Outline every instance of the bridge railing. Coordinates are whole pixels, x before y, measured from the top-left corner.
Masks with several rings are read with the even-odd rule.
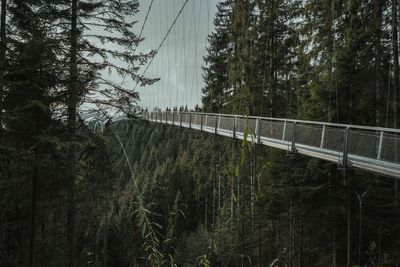
[[[151,121],[194,129],[239,139],[247,138],[249,141],[303,154],[336,162],[345,167],[351,166],[383,174],[400,178],[400,129],[384,128],[310,121],[262,117],[222,114],[187,112],[174,112],[149,112],[144,114],[144,119]]]

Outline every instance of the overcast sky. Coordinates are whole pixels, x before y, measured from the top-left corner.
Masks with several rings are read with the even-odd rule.
[[[162,79],[154,85],[143,87],[137,87],[141,97],[141,106],[146,107],[151,109],[156,106],[163,108],[172,106],[187,105],[190,107],[201,103],[201,88],[203,83],[201,67],[204,65],[203,56],[206,55],[207,37],[208,33],[213,30],[213,20],[216,9],[216,4],[218,0],[190,0],[179,18],[175,26],[147,72],[148,76],[153,78],[158,77]],[[155,49],[160,43],[182,6],[185,0],[154,0],[142,37],[146,38],[138,48],[138,51],[147,51],[150,49]],[[140,4],[140,11],[137,17],[138,22],[136,26],[138,34],[151,1],[152,0],[139,0]],[[126,80],[126,83],[134,83],[130,80]]]

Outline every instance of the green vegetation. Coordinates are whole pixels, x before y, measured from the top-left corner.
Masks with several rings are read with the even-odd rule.
[[[137,75],[138,69],[116,66],[109,58],[116,58],[133,66],[151,59],[154,53],[135,55],[134,51],[141,40],[132,31],[132,18],[138,11],[138,2],[133,0],[86,1],[78,0],[1,0],[0,53],[0,266],[270,266],[274,261],[279,266],[396,266],[400,264],[400,215],[398,184],[392,179],[349,169],[345,175],[335,164],[219,136],[135,119],[100,125],[94,121],[88,123],[80,115],[85,107],[102,118],[121,113],[131,117],[137,110],[138,94],[105,79],[101,74],[106,70],[129,76],[145,85],[156,81]],[[194,109],[205,111],[319,120],[323,121],[391,127],[398,128],[399,83],[398,24],[399,1],[363,0],[278,1],[254,0],[220,0],[214,22],[215,30],[210,35],[204,69],[203,105]]]

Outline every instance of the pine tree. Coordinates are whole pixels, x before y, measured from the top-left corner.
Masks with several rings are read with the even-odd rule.
[[[4,84],[5,66],[6,66],[5,62],[6,58],[7,42],[6,26],[7,16],[7,0],[1,0],[0,26],[0,129],[2,132],[2,116],[3,110],[4,88],[5,88]]]
[[[218,10],[214,20],[214,32],[208,36],[209,47],[207,47],[208,54],[204,59],[206,65],[203,69],[204,86],[203,91],[203,107],[205,112],[224,112],[229,110],[229,106],[232,90],[228,82],[228,59],[231,55],[232,49],[231,32],[230,34],[231,24],[232,8],[233,0],[226,0],[218,3],[217,8]]]
[[[244,1],[234,1],[232,11],[232,25],[231,25],[233,49],[232,54],[229,59],[228,79],[233,89],[232,104],[232,112],[236,114],[250,115],[251,100],[251,96],[249,80],[249,73],[246,71],[249,57],[250,57],[249,36],[250,21],[251,5],[250,0]]]
[[[48,162],[49,155],[56,152],[50,141],[54,136],[54,124],[51,118],[50,106],[54,104],[57,100],[50,94],[58,83],[58,74],[55,65],[56,57],[49,36],[45,34],[45,30],[33,21],[37,19],[33,15],[33,11],[27,7],[25,2],[15,1],[9,7],[11,16],[10,23],[14,27],[14,34],[21,37],[18,39],[14,39],[9,49],[12,49],[12,57],[8,58],[8,69],[5,77],[7,81],[7,90],[4,95],[2,106],[4,110],[2,123],[5,127],[4,137],[6,141],[7,157],[7,178],[10,183],[22,184],[25,188],[11,190],[15,195],[24,194],[28,197],[14,203],[17,207],[26,208],[20,215],[10,216],[10,218],[23,218],[25,214],[30,217],[29,224],[23,223],[29,231],[27,231],[28,241],[16,239],[20,247],[19,253],[24,256],[18,261],[27,262],[29,266],[33,266],[37,236],[36,232],[37,222],[37,212],[39,205],[38,199],[42,197],[40,187],[43,183],[47,183],[52,172],[49,168],[54,167],[52,162]],[[7,237],[11,240],[16,237],[11,234]]]

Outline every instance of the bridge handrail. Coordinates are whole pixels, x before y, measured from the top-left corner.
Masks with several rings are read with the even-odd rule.
[[[188,114],[195,115],[205,115],[214,116],[231,117],[244,118],[257,119],[274,121],[300,123],[305,124],[318,125],[323,126],[323,125],[332,127],[343,128],[356,129],[372,131],[376,131],[380,132],[381,131],[385,132],[400,133],[400,129],[394,128],[389,128],[373,126],[354,125],[350,124],[333,123],[329,122],[315,121],[304,120],[294,119],[276,118],[272,117],[252,116],[242,115],[215,113],[195,112],[191,112],[169,111],[159,111],[162,113]],[[154,113],[157,111],[151,111],[147,113]]]
[[[287,150],[292,153],[297,153],[336,162],[344,169],[350,166],[394,177],[400,178],[400,129],[324,122],[254,116],[198,112],[161,111],[143,112],[143,118],[151,121],[195,129],[238,139],[248,138],[256,143]],[[249,129],[252,134],[248,136],[244,133]]]

